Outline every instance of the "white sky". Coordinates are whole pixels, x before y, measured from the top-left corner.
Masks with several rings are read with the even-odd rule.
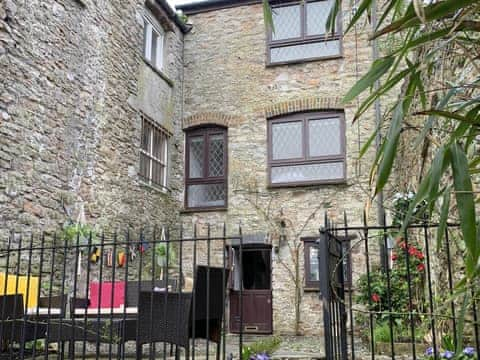
[[[203,1],[201,0],[167,0],[170,4],[170,5],[174,6],[180,4],[195,2]]]

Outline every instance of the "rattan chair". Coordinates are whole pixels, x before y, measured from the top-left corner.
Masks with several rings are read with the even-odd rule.
[[[52,314],[32,314],[26,315],[24,309],[23,294],[16,294],[14,295],[6,295],[0,296],[0,312],[1,316],[0,331],[0,338],[2,342],[2,349],[5,350],[9,344],[15,342],[20,344],[20,350],[22,353],[26,342],[43,339],[45,339],[48,326],[51,319],[57,319],[63,317],[65,313],[66,296],[58,296],[47,298],[39,298],[38,308],[61,308],[60,313]]]

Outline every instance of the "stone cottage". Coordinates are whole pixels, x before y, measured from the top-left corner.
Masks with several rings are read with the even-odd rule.
[[[366,29],[354,29],[344,36],[342,30],[352,14],[349,1],[344,1],[334,34],[327,33],[325,24],[331,5],[331,0],[286,1],[272,0],[274,31],[265,28],[262,0],[210,0],[180,6],[188,21],[184,22],[163,0],[124,0],[120,2],[83,0],[36,0],[20,4],[12,0],[3,0],[0,10],[0,238],[5,239],[11,229],[57,227],[68,221],[82,221],[101,227],[123,225],[135,227],[155,223],[183,225],[186,236],[191,236],[192,224],[201,232],[221,233],[225,223],[229,234],[236,234],[240,225],[244,236],[243,259],[243,284],[238,284],[239,243],[227,244],[233,275],[230,293],[229,329],[233,332],[239,331],[238,311],[240,300],[244,305],[244,331],[254,333],[295,333],[316,334],[322,327],[321,305],[318,299],[318,274],[315,241],[326,210],[334,217],[346,212],[359,219],[368,194],[369,166],[373,153],[357,161],[360,148],[374,127],[373,113],[352,125],[356,104],[342,105],[341,98],[371,64],[371,50]],[[220,262],[225,249],[218,247],[212,250],[212,262]],[[191,256],[185,248],[185,262]],[[244,288],[242,300],[237,289]]]

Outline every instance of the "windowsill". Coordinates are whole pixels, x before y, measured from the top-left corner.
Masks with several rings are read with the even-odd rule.
[[[204,212],[227,212],[229,208],[225,207],[220,207],[212,208],[214,207],[210,208],[185,208],[181,210],[180,209],[180,213],[187,214],[191,213]]]
[[[338,55],[334,55],[330,56],[313,58],[305,59],[292,60],[283,62],[279,62],[271,63],[267,62],[265,66],[267,68],[272,68],[277,66],[290,65],[300,64],[319,61],[324,61],[341,59],[345,58],[340,54]]]
[[[309,287],[311,286],[307,287],[305,285],[304,290],[304,292],[318,292],[320,291],[319,287]]]
[[[267,185],[267,189],[289,188],[308,187],[335,185],[347,185],[347,180],[345,179],[341,179],[339,180],[335,180],[319,182],[315,182],[307,183],[309,182],[301,183],[303,182],[293,183],[285,183],[269,184]]]
[[[139,182],[140,186],[144,187],[161,194],[167,195],[171,193],[171,190],[167,188],[163,188],[159,186],[152,184],[140,179]]]
[[[143,61],[159,76],[171,87],[174,87],[174,83],[163,71],[158,69],[149,61],[144,57],[142,57]]]

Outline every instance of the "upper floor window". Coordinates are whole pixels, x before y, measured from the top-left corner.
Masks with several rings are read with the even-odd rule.
[[[151,16],[147,14],[144,18],[144,57],[146,61],[147,61],[158,70],[163,70],[164,48],[164,42],[165,34],[163,29],[155,22]]]
[[[163,190],[167,188],[167,175],[168,153],[168,141],[170,136],[168,132],[144,116],[142,116],[142,129],[140,155],[140,177],[150,185],[160,186]]]
[[[221,208],[226,208],[227,204],[227,131],[224,127],[213,126],[187,131],[186,136],[186,190],[185,207],[190,209]]]
[[[284,2],[277,4],[273,1],[272,8],[272,13],[274,28],[269,34],[268,45],[268,64],[278,64],[312,60],[326,58],[337,57],[341,55],[341,40],[340,23],[337,19],[337,25],[333,34],[327,31],[326,26],[327,19],[332,7],[334,0],[305,0],[298,2],[290,2],[286,4]]]
[[[343,182],[345,178],[345,150],[344,117],[342,112],[312,112],[297,114],[269,120],[268,127],[268,141],[269,185],[274,186],[308,185]]]

